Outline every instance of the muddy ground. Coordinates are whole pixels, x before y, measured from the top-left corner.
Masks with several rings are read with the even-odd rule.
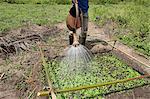
[[[23,27],[3,33],[0,36],[0,81],[0,99],[18,99],[19,97],[22,99],[33,97],[33,98],[37,98],[36,93],[43,88],[45,83],[43,81],[44,77],[39,73],[43,71],[43,70],[41,62],[41,59],[39,51],[38,46],[41,46],[45,56],[49,60],[56,58],[59,58],[62,54],[64,49],[67,47],[68,43],[68,32],[66,28],[64,23],[60,23],[55,26],[51,27],[34,25],[35,24],[29,24]],[[146,99],[150,98],[149,94],[150,90],[150,86],[143,86],[145,87],[138,88],[122,93],[116,93],[106,96],[106,98],[111,99],[121,99],[119,98],[128,99]],[[96,43],[96,41],[92,42],[88,42],[87,47],[92,48]],[[104,31],[106,27],[102,27],[101,31],[97,30],[100,33]],[[90,30],[89,32],[96,32],[96,28]],[[95,52],[98,52],[99,49],[94,49]],[[105,51],[108,49],[103,49],[102,52]],[[111,25],[109,25],[113,27],[115,26]]]

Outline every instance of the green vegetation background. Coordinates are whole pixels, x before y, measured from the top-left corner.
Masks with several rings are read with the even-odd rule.
[[[0,0],[2,2],[14,3],[19,4],[71,4],[71,1],[73,0]],[[148,2],[149,4],[149,0],[89,0],[90,3],[95,4],[107,4],[105,3],[110,4],[117,4],[121,2],[134,2],[138,4],[143,4],[141,5],[146,4],[146,6]]]

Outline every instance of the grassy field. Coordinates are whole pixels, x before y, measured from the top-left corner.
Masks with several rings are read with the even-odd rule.
[[[71,4],[72,2],[72,0],[0,0],[0,2],[5,2],[13,4],[13,3],[18,4]],[[121,2],[133,2],[137,4],[146,5],[150,4],[149,1],[150,0],[89,0],[90,4],[117,4]]]
[[[28,21],[29,22],[41,25],[49,25],[49,26],[54,24],[57,23],[64,21],[68,11],[69,6],[61,5],[58,6],[54,5],[41,5],[25,4],[10,4],[0,3],[0,33],[11,29],[13,28],[17,28],[17,27],[25,25]]]

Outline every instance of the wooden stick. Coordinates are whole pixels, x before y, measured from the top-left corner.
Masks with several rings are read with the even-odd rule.
[[[56,96],[52,87],[52,84],[50,80],[49,73],[48,74],[46,59],[45,61],[44,55],[40,46],[38,44],[39,50],[40,48],[41,57],[43,64],[46,74],[46,76],[48,83],[50,90],[49,88],[48,94],[48,96],[50,92],[51,93],[52,99],[56,99]]]
[[[132,78],[124,79],[110,82],[108,82],[100,84],[96,84],[84,86],[77,87],[65,89],[59,90],[54,91],[57,93],[63,93],[72,91],[76,91],[86,89],[90,89],[98,87],[102,87],[103,86],[115,84],[120,83],[122,83],[134,80],[139,79],[150,77],[150,75],[142,75],[144,76],[140,76]],[[37,96],[47,96],[49,92],[47,91],[41,91],[43,92],[38,92]]]

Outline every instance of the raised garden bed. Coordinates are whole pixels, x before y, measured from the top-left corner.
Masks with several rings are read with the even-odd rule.
[[[50,62],[49,62],[48,66],[49,70],[49,74],[50,76],[54,87],[59,89],[63,89],[77,87],[86,85],[90,85],[94,84],[101,83],[109,82],[118,80],[130,78],[140,76],[140,74],[124,63],[115,56],[111,54],[99,54],[95,55],[93,60],[90,66],[89,67],[88,65],[86,70],[82,70],[78,69],[71,73],[68,71],[67,73],[66,71],[62,72],[64,68],[64,66],[62,67],[63,66],[58,64],[61,63],[57,60],[54,60]],[[145,85],[150,83],[147,79],[139,79],[141,80],[136,80],[127,82],[125,83],[121,83],[105,86],[98,88],[91,89],[78,91],[74,92],[71,92],[60,94],[57,95],[58,98],[71,98],[76,99],[83,98],[87,98],[102,97],[107,94],[120,91],[131,89],[136,87]]]

